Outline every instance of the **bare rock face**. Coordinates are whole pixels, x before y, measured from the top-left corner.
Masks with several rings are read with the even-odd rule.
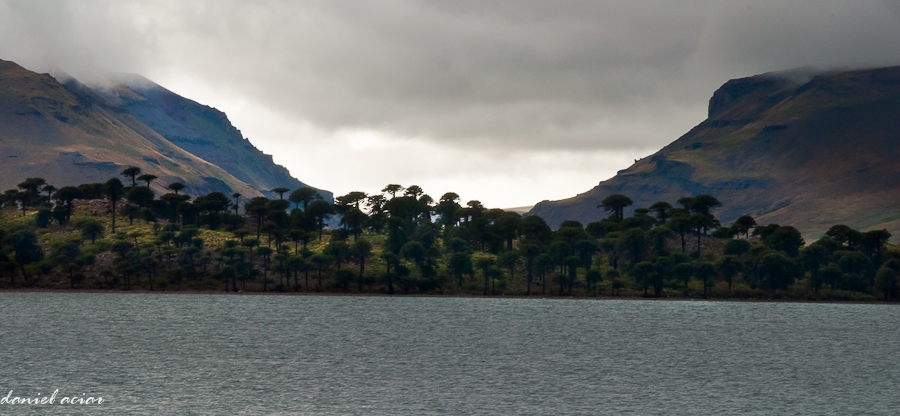
[[[543,217],[553,226],[569,218],[587,223],[602,218],[605,214],[596,207],[604,197],[614,193],[626,194],[636,202],[633,208],[646,207],[661,200],[673,203],[681,197],[704,193],[712,195],[724,203],[716,213],[724,224],[744,214],[754,215],[761,224],[776,223],[795,226],[809,239],[818,237],[833,224],[843,224],[860,229],[885,229],[900,236],[900,166],[897,162],[900,150],[900,67],[832,73],[817,73],[808,70],[786,71],[727,81],[710,99],[708,119],[650,157],[645,158],[589,191],[569,199],[539,202],[529,213]]]

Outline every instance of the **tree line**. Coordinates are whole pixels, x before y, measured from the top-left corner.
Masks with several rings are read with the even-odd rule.
[[[435,200],[417,186],[388,185],[378,194],[351,192],[327,203],[314,188],[268,190],[272,198],[215,192],[192,198],[183,183],[169,183],[158,197],[150,186],[157,177],[130,166],[117,179],[56,189],[41,178],[29,178],[0,197],[3,215],[0,224],[0,279],[6,287],[58,287],[61,279],[70,287],[164,290],[289,291],[547,296],[611,296],[897,300],[900,253],[887,244],[891,234],[884,230],[862,232],[843,225],[834,225],[819,239],[808,246],[794,226],[773,224],[760,225],[749,215],[723,225],[714,215],[721,202],[711,195],[697,195],[632,209],[633,201],[625,195],[608,195],[598,206],[598,220],[587,224],[566,220],[554,231],[541,217],[488,208],[478,201],[462,202],[458,194],[450,192]],[[100,204],[104,212],[92,212],[88,207]],[[333,217],[338,227],[327,228]]]

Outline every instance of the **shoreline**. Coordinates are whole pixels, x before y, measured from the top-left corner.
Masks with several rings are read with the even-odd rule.
[[[92,289],[76,290],[33,288],[0,289],[0,294],[9,293],[72,293],[113,294],[136,295],[141,294],[182,295],[277,296],[372,297],[399,298],[460,298],[483,299],[566,300],[605,301],[619,300],[628,301],[648,301],[701,302],[756,303],[793,303],[816,304],[849,304],[872,305],[900,305],[899,303],[880,300],[866,301],[842,300],[824,300],[766,299],[752,298],[748,299],[736,298],[656,298],[637,296],[608,296],[586,297],[553,296],[539,295],[534,296],[516,295],[504,295],[490,296],[467,294],[399,294],[371,293],[302,292],[234,292],[191,290],[167,291],[152,291],[144,289],[136,290],[110,290]]]

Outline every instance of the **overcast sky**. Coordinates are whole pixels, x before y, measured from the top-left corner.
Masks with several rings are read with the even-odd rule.
[[[900,0],[812,1],[486,1],[482,0],[422,1],[225,1],[30,1],[0,0],[0,57],[44,73],[55,66],[86,82],[110,72],[137,72],[177,93],[226,112],[234,125],[256,145],[306,183],[342,194],[355,190],[376,193],[386,184],[419,185],[437,200],[446,191],[458,192],[465,202],[475,198],[492,207],[511,207],[574,196],[669,143],[705,118],[709,96],[726,80],[771,71],[810,66],[824,69],[900,65]]]

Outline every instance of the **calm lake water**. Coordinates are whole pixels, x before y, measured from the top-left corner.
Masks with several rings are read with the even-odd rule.
[[[0,293],[0,392],[30,397],[59,391],[56,405],[0,405],[0,414],[134,414],[138,415],[265,414],[416,415],[439,414],[659,414],[710,415],[733,414],[900,414],[900,307],[885,305],[436,298],[28,293]],[[62,396],[103,397],[100,405],[59,405]]]

